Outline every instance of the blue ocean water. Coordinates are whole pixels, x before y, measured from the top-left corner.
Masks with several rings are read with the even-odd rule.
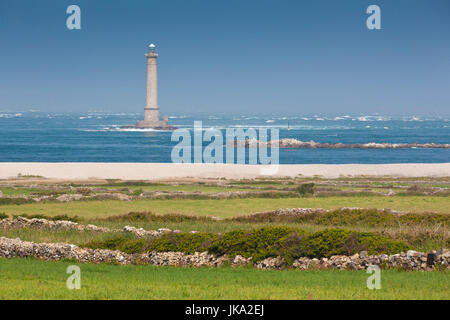
[[[13,113],[0,113],[0,162],[171,162],[171,150],[178,143],[171,141],[171,132],[120,130],[120,126],[133,124],[142,118],[142,114],[102,113],[63,114],[35,112]],[[194,121],[202,121],[204,128],[214,128],[223,130],[230,127],[239,128],[279,128],[280,138],[293,138],[304,141],[312,140],[323,143],[367,143],[371,142],[404,143],[450,143],[450,123],[448,118],[368,116],[351,116],[347,115],[332,117],[319,116],[239,115],[176,115],[169,117],[170,123],[176,127],[192,129]],[[280,163],[287,164],[327,163],[331,164],[352,163],[437,163],[450,162],[450,149],[419,149],[280,149]]]

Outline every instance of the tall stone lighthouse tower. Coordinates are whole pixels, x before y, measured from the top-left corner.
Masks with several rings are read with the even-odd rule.
[[[146,55],[147,59],[147,75],[146,98],[146,104],[144,110],[144,120],[136,122],[136,126],[142,128],[169,129],[172,127],[168,125],[168,119],[166,115],[162,121],[160,121],[159,114],[158,96],[157,87],[157,59],[158,55],[155,49],[156,46],[153,43],[149,45],[149,51]]]

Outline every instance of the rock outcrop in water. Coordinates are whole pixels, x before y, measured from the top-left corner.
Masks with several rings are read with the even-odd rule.
[[[306,148],[345,149],[411,149],[415,148],[432,149],[450,149],[450,144],[422,143],[376,143],[374,142],[362,144],[327,143],[323,143],[312,141],[305,141],[289,138],[284,138],[284,139],[262,142],[255,139],[236,140],[228,146],[239,148],[272,147],[272,146],[276,147],[278,145],[279,148]]]

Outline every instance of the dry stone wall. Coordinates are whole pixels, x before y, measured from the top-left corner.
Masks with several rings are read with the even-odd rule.
[[[31,257],[43,260],[53,260],[70,259],[85,263],[115,263],[124,265],[129,264],[140,264],[162,266],[211,267],[218,267],[228,264],[235,266],[253,266],[260,269],[283,269],[287,267],[285,261],[280,257],[267,258],[259,262],[253,262],[251,258],[247,258],[240,256],[233,257],[223,256],[218,257],[207,252],[197,253],[189,255],[179,252],[154,252],[139,254],[128,254],[115,250],[81,248],[73,244],[55,243],[37,243],[1,237],[0,242],[0,258]],[[319,269],[361,270],[370,265],[377,265],[383,268],[401,268],[407,270],[418,270],[429,271],[437,268],[441,270],[445,269],[450,270],[450,251],[444,248],[442,251],[426,253],[410,251],[393,255],[377,255],[369,256],[364,252],[350,256],[333,256],[329,259],[325,258],[320,259],[300,258],[294,261],[292,268],[302,270]]]
[[[53,221],[51,220],[34,218],[30,219],[22,217],[18,217],[14,218],[0,219],[0,228],[7,229],[34,228],[33,229],[62,230],[91,231],[96,232],[123,232],[132,233],[138,237],[155,238],[162,236],[164,234],[173,232],[176,233],[181,232],[178,230],[173,230],[165,228],[161,228],[157,230],[145,230],[142,228],[136,228],[132,226],[126,226],[122,229],[111,229],[90,224],[86,225],[64,220]]]

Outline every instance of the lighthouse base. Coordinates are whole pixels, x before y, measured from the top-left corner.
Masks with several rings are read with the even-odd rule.
[[[171,125],[169,125],[167,121],[147,121],[143,120],[145,121],[137,121],[136,125],[124,126],[120,127],[123,129],[145,129],[164,130],[173,130],[177,129],[177,128]]]
[[[137,121],[136,126],[138,128],[150,128],[158,130],[172,130],[177,129],[176,127],[169,125],[167,121],[147,121],[143,120],[145,121]]]

